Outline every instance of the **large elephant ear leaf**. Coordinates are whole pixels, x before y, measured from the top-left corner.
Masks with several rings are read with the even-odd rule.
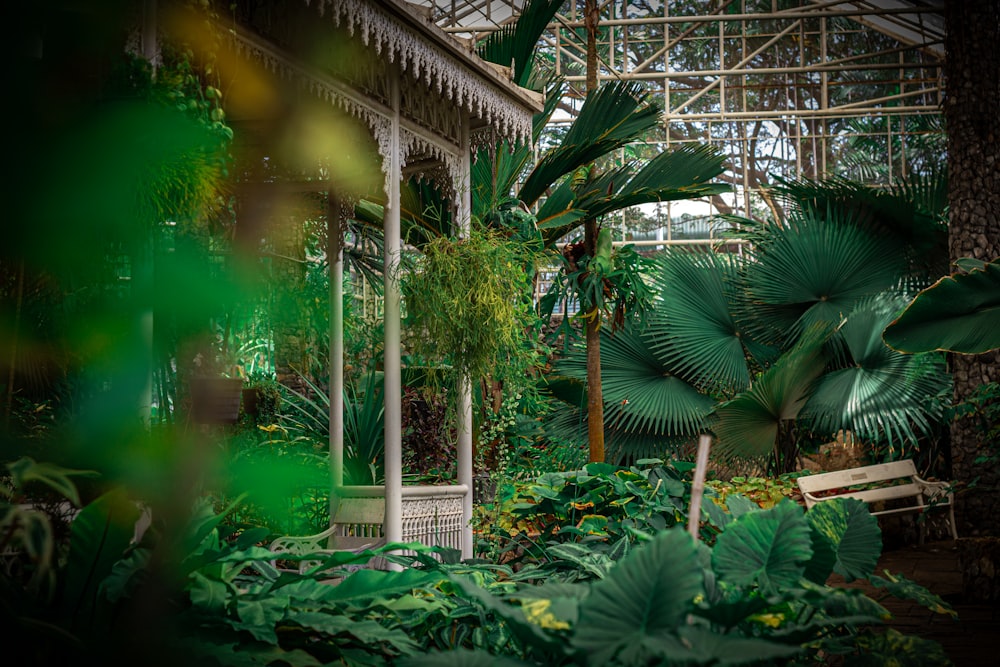
[[[914,353],[938,350],[963,354],[977,354],[1000,348],[1000,258],[992,262],[975,265],[969,262],[958,263],[960,267],[973,267],[966,271],[944,277],[918,294],[902,313],[883,331],[883,340],[893,349],[906,353]]]
[[[898,598],[912,600],[922,605],[933,612],[957,618],[957,612],[944,600],[921,585],[899,574],[894,574],[884,571],[885,577],[872,574],[869,578],[870,583],[877,588],[885,588],[889,593]]]
[[[804,519],[802,507],[789,500],[785,500],[769,510],[745,514],[731,524],[719,535],[712,557],[712,567],[719,579],[740,586],[758,585],[765,594],[774,594],[781,589],[795,586],[804,575],[806,564],[813,555],[809,524]]]
[[[842,576],[849,582],[855,579],[866,578],[874,572],[882,547],[881,530],[876,519],[870,512],[865,503],[853,498],[839,498],[815,504],[806,514],[807,522],[812,529],[829,540],[836,557],[832,570]]]
[[[692,609],[695,597],[703,592],[703,571],[697,560],[695,543],[686,532],[676,529],[661,533],[654,540],[635,549],[608,573],[607,577],[594,585],[589,595],[580,605],[580,619],[576,626],[572,641],[574,648],[586,655],[589,663],[599,665],[608,664],[616,654],[625,664],[634,664],[640,655],[656,652],[659,639],[666,634],[675,634]]]
[[[103,580],[110,575],[115,564],[123,555],[133,538],[140,511],[121,488],[114,488],[83,508],[71,525],[70,548],[66,571],[66,583],[62,593],[63,611],[74,620],[88,618],[93,614],[98,601],[98,591]]]
[[[441,651],[424,654],[412,655],[403,657],[394,663],[398,667],[528,667],[535,664],[507,657],[493,655],[484,649],[471,649],[459,648],[451,651]]]

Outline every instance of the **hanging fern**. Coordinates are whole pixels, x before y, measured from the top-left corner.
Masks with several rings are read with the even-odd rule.
[[[538,361],[533,332],[538,324],[530,299],[531,289],[529,273],[524,270],[526,260],[523,247],[494,232],[474,229],[468,238],[457,240],[440,237],[427,244],[415,270],[402,279],[407,319],[412,335],[409,345],[414,354],[436,365],[447,364],[457,376],[466,376],[474,380],[489,377],[500,379],[524,372]]]

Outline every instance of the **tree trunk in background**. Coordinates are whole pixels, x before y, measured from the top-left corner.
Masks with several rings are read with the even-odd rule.
[[[990,262],[1000,255],[1000,59],[995,51],[1000,41],[1000,5],[994,0],[952,0],[944,4],[947,27],[946,52],[946,91],[945,114],[948,142],[949,197],[950,217],[949,246],[950,258],[973,257]],[[961,494],[956,510],[959,535],[1000,534],[1000,495],[996,494],[998,478],[996,464],[977,465],[975,460],[982,452],[982,432],[970,418],[953,422],[951,432],[953,473],[957,482],[968,484],[978,477],[977,487]],[[984,383],[1000,381],[997,352],[981,355],[951,355],[955,402],[962,402],[975,388]]]
[[[587,360],[587,390],[589,462],[601,462],[605,461],[604,440],[603,399],[601,373],[600,338],[601,312],[597,309],[585,323]],[[599,10],[597,0],[585,0],[585,21],[587,36],[587,61],[586,86],[588,94],[596,89],[598,68],[596,41],[596,35],[599,19]],[[597,219],[589,218],[584,221],[585,236],[584,241],[585,253],[592,259],[595,255],[598,232]]]

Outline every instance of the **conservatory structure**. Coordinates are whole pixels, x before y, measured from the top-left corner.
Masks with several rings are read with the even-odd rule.
[[[244,174],[239,195],[246,225],[280,222],[282,197],[290,193],[326,193],[331,282],[330,448],[334,499],[352,496],[383,496],[385,501],[384,537],[389,541],[419,541],[460,549],[465,558],[471,556],[472,469],[471,402],[468,384],[459,391],[457,484],[447,487],[403,487],[401,458],[400,301],[400,182],[416,174],[449,196],[458,225],[468,225],[470,212],[469,170],[474,145],[498,136],[514,144],[531,141],[532,115],[541,109],[541,94],[513,85],[507,70],[479,59],[463,41],[444,32],[425,10],[401,0],[338,0],[334,2],[292,3],[279,7],[248,2],[235,3],[236,24],[227,28],[221,66],[231,68],[229,123],[251,140],[240,149],[256,154],[255,172]],[[384,308],[385,484],[375,487],[345,487],[343,475],[343,228],[365,186],[356,182],[375,153],[384,197]],[[285,140],[292,142],[296,155],[318,155],[324,147],[343,152],[348,144],[359,148],[343,162],[281,160]],[[329,132],[364,135],[347,142]],[[280,91],[277,96],[256,96],[262,90]],[[327,122],[335,129],[309,133]]]

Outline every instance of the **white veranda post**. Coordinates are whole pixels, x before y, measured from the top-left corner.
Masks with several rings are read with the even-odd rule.
[[[401,150],[400,133],[400,72],[397,65],[390,69],[390,89],[391,123],[389,149],[389,167],[386,172],[388,203],[384,210],[384,417],[385,536],[388,542],[402,542],[401,366],[400,279],[401,241],[400,213]]]
[[[458,484],[466,486],[462,506],[462,558],[472,558],[473,537],[471,524],[473,503],[472,418],[471,379],[467,376],[458,378],[458,433],[457,472]],[[456,184],[457,218],[461,236],[468,236],[471,224],[471,184],[470,180],[471,162],[471,151],[469,127],[470,123],[468,116],[463,116],[460,144],[461,154],[460,182]]]

